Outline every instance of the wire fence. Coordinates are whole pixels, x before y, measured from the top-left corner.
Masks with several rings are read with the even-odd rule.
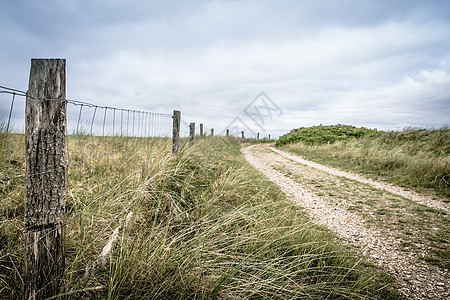
[[[142,183],[159,154],[170,152],[172,129],[172,115],[168,114],[96,105],[91,103],[65,99],[67,121],[65,145],[65,161],[63,165],[58,165],[32,173],[25,171],[25,138],[23,122],[27,118],[24,107],[28,92],[0,86],[0,117],[5,120],[0,122],[0,210],[1,214],[0,233],[0,298],[21,298],[27,280],[23,276],[25,251],[34,247],[46,247],[44,238],[63,227],[65,231],[66,250],[67,256],[63,273],[65,277],[84,276],[89,278],[89,270],[95,267],[95,263],[89,258],[99,255],[116,228],[122,226],[126,218],[130,213],[136,200],[139,196],[136,190],[142,188]],[[36,241],[27,244],[23,234],[25,230],[24,217],[25,180],[31,177],[38,177],[43,181],[59,172],[65,172],[65,220],[57,226],[50,229]],[[60,278],[56,277],[45,282],[30,298],[39,298],[40,293]],[[182,136],[189,136],[189,125],[184,121],[181,130]],[[28,97],[28,101],[59,101],[55,99],[41,99]],[[46,250],[52,261],[56,259],[49,250]]]
[[[214,128],[209,128],[201,124],[189,123],[181,118],[181,111],[173,111],[173,115],[118,107],[96,105],[89,102],[67,99],[65,95],[65,59],[32,59],[28,92],[0,85],[0,299],[29,299],[60,298],[62,292],[65,296],[77,298],[77,293],[105,287],[90,285],[103,283],[108,286],[108,278],[99,279],[98,265],[105,265],[107,258],[113,259],[109,253],[120,229],[126,229],[134,211],[139,210],[144,200],[159,207],[155,201],[159,196],[148,192],[154,181],[154,176],[161,176],[165,180],[160,169],[168,161],[176,161],[178,150],[193,144],[195,136],[214,136]]]
[[[190,133],[190,124],[186,121],[183,119],[181,119],[180,126],[180,137],[189,137]]]

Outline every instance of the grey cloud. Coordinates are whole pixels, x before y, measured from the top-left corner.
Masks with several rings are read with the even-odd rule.
[[[0,83],[26,89],[30,57],[67,57],[68,65],[68,96],[90,102],[169,112],[176,107],[182,109],[185,117],[191,120],[201,118],[204,123],[219,123],[225,126],[263,89],[286,113],[286,119],[275,124],[289,128],[331,122],[341,122],[379,125],[406,123],[420,117],[442,123],[448,122],[448,89],[417,77],[424,71],[444,76],[450,73],[449,37],[450,4],[446,1],[225,1],[86,1],[19,1],[5,1],[0,12],[0,24],[5,30],[0,34],[5,46],[0,48],[0,63],[5,71],[0,72]],[[433,86],[433,96],[424,101],[412,94],[399,97],[409,89],[404,86],[407,78],[415,78],[424,88]]]

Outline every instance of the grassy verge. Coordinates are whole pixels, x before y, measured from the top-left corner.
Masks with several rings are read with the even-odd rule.
[[[450,202],[450,129],[443,128],[436,130],[408,130],[397,132],[382,132],[377,136],[355,139],[349,139],[331,143],[317,143],[313,144],[297,143],[284,145],[280,148],[317,162],[351,171],[370,175],[410,189],[415,189],[421,192],[431,191],[441,197],[445,197]]]
[[[299,207],[289,202],[275,185],[268,181],[247,164],[240,153],[238,144],[225,139],[212,137],[197,141],[193,148],[185,149],[177,156],[171,156],[167,140],[162,139],[149,143],[138,143],[124,152],[120,151],[68,167],[67,216],[70,220],[67,230],[66,246],[67,250],[66,297],[80,299],[136,299],[215,299],[267,298],[342,299],[397,299],[401,296],[391,288],[392,278],[384,275],[352,253],[337,244],[335,238],[324,229],[312,225]],[[13,198],[16,192],[20,194],[20,179],[8,187],[2,182],[1,204],[9,198],[9,238],[4,221],[1,227],[2,254],[8,249],[18,249],[21,245],[23,203]],[[69,162],[81,161],[95,149],[102,147],[118,147],[118,143],[133,143],[133,139],[115,140],[88,137],[69,138]],[[18,252],[14,266],[6,259],[0,260],[0,298],[4,299],[20,297],[20,280],[14,267],[21,271],[21,260]],[[105,265],[96,263],[97,258],[115,228],[120,227],[119,236]],[[132,211],[132,219],[127,223],[124,219]],[[20,173],[20,162],[16,171]]]

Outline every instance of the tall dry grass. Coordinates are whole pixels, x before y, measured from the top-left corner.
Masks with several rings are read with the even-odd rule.
[[[117,139],[83,136],[73,136],[68,139],[68,163],[86,161],[70,165],[68,171],[67,200],[66,257],[65,287],[63,298],[76,299],[239,299],[243,298],[316,299],[396,299],[401,297],[392,288],[392,279],[378,271],[355,254],[341,246],[329,232],[310,223],[301,208],[285,199],[281,191],[247,164],[240,153],[238,144],[229,139],[210,137],[198,140],[193,147],[185,148],[176,156],[171,155],[169,139],[141,140],[135,138]],[[1,259],[0,296],[5,299],[21,297],[20,280],[9,260]],[[2,250],[9,241],[13,250],[21,247],[22,217],[19,213],[9,216],[9,222],[15,224],[13,239],[6,237],[4,222],[1,228]],[[117,227],[118,238],[113,245],[104,265],[97,259]],[[118,150],[122,144],[134,146],[89,160],[84,160],[100,148],[112,150],[112,142]],[[14,264],[20,273],[22,267],[19,251]],[[15,184],[11,191],[18,192],[21,184]],[[6,192],[3,188],[1,200],[3,206]],[[10,210],[20,202],[10,201]]]

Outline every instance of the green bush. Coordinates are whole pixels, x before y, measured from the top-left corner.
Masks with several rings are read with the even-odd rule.
[[[299,142],[302,142],[309,145],[317,145],[333,143],[339,141],[343,141],[357,138],[378,136],[380,133],[376,129],[358,128],[354,126],[338,124],[339,125],[323,126],[303,127],[295,129],[279,138],[276,143],[276,146]]]

